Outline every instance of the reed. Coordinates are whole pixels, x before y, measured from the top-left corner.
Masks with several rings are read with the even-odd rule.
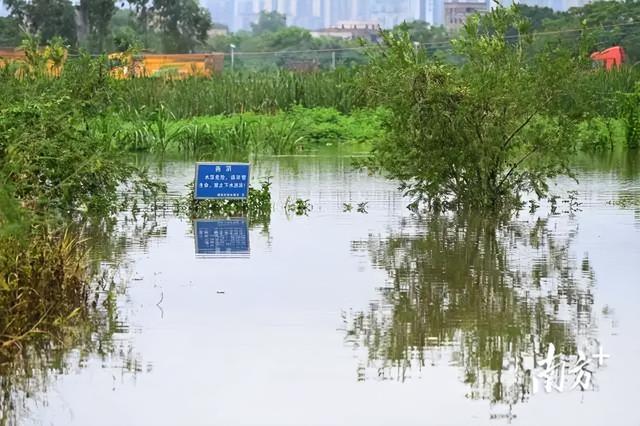
[[[0,310],[3,314],[0,318],[0,363],[9,358],[13,351],[19,350],[23,341],[40,335],[54,336],[61,325],[74,316],[86,306],[88,294],[88,284],[91,274],[84,242],[77,234],[69,231],[55,232],[45,226],[36,228],[27,239],[10,236],[0,239]]]
[[[336,145],[349,143],[364,144],[369,143],[384,134],[382,123],[387,112],[383,109],[354,111],[350,114],[343,114],[334,108],[305,108],[296,106],[288,111],[280,111],[273,114],[258,114],[251,112],[238,114],[198,117],[182,120],[171,120],[167,114],[159,115],[155,112],[147,119],[140,118],[138,122],[124,122],[114,133],[114,138],[122,150],[164,153],[165,151],[184,154],[188,156],[236,160],[246,159],[250,155],[289,155],[298,153],[306,148],[321,145]]]
[[[115,93],[116,108],[125,118],[152,105],[165,105],[177,118],[250,112],[271,113],[281,110],[287,110],[296,105],[307,107],[332,107],[346,114],[360,105],[354,83],[355,79],[355,70],[338,70],[338,71],[314,73],[296,73],[283,71],[254,73],[231,73],[219,75],[212,78],[190,78],[182,80],[168,80],[147,78],[113,81],[112,85]]]

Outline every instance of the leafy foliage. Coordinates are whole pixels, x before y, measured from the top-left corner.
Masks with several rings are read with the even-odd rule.
[[[15,18],[9,17],[0,17],[0,46],[18,46],[22,39],[22,32],[20,28],[19,23]]]
[[[259,189],[252,187],[249,188],[248,198],[245,200],[198,200],[194,199],[194,186],[193,182],[188,186],[189,192],[185,197],[177,200],[175,207],[176,212],[187,216],[193,219],[211,218],[216,217],[235,217],[244,216],[248,217],[250,222],[255,223],[265,224],[269,223],[272,208],[271,201],[271,183],[269,179],[265,179],[260,185]]]
[[[269,12],[261,11],[259,15],[256,23],[251,24],[251,28],[254,35],[261,35],[265,33],[272,32],[276,32],[282,30],[286,27],[286,15],[281,14],[276,11]]]
[[[627,148],[636,148],[640,147],[640,83],[636,83],[635,90],[629,93],[621,94],[619,97],[621,104],[621,113],[625,127],[626,133]]]
[[[290,111],[283,111],[270,115],[252,113],[199,117],[187,120],[173,120],[164,107],[160,107],[147,118],[140,117],[140,121],[124,123],[116,117],[113,124],[102,123],[110,128],[107,133],[111,132],[117,148],[131,151],[152,152],[162,154],[166,152],[180,152],[200,158],[208,158],[246,160],[251,155],[283,155],[296,154],[303,150],[321,145],[368,144],[379,137],[382,132],[382,119],[387,113],[383,110],[361,110],[349,115],[342,114],[333,108],[309,108],[295,107]],[[97,123],[93,123],[91,127],[96,127]]]
[[[518,206],[521,191],[533,191],[540,197],[547,192],[547,179],[561,173],[570,173],[568,166],[574,148],[569,133],[574,121],[554,106],[577,72],[578,63],[561,50],[540,53],[531,58],[527,50],[531,43],[530,24],[514,9],[497,8],[487,15],[471,17],[454,43],[455,52],[463,59],[463,65],[456,67],[415,51],[406,33],[388,33],[384,35],[384,48],[373,53],[371,66],[364,71],[362,83],[369,98],[390,108],[392,115],[387,124],[389,134],[376,145],[369,165],[387,172],[390,177],[400,180],[407,194],[414,198],[414,208],[424,201],[433,209],[466,208],[493,210]],[[520,36],[515,41],[506,38],[507,32],[515,28]]]
[[[146,32],[149,28],[160,32],[163,47],[165,52],[172,53],[187,53],[193,51],[198,43],[203,43],[207,37],[207,33],[212,26],[211,16],[208,10],[200,6],[198,0],[154,0],[150,2],[146,0],[135,0],[130,2],[134,6],[140,21]]]
[[[558,39],[568,48],[575,48],[583,40],[588,41],[588,49],[592,51],[605,49],[615,45],[622,45],[634,64],[640,59],[640,49],[637,18],[640,11],[640,3],[633,1],[601,1],[588,3],[578,8],[572,8],[566,12],[558,13],[544,20],[543,32],[557,33],[544,37],[548,40]],[[582,37],[586,33],[588,37]]]
[[[57,36],[61,37],[68,42],[72,44],[76,43],[77,37],[75,21],[75,10],[70,0],[3,0],[13,18],[17,20],[28,29],[31,33],[39,35],[43,40],[47,41],[52,39]]]
[[[84,22],[84,26],[87,28],[89,41],[88,45],[91,51],[104,52],[107,47],[107,43],[110,35],[110,23],[112,18],[115,13],[117,8],[115,0],[81,0],[79,6],[80,15]]]
[[[151,106],[162,104],[178,118],[188,118],[197,116],[251,112],[268,113],[290,109],[297,104],[308,108],[319,107],[328,107],[335,108],[345,114],[362,105],[354,80],[354,72],[349,70],[338,70],[330,72],[303,74],[285,71],[252,73],[248,72],[227,73],[211,79],[195,78],[180,80],[167,80],[151,78],[111,81],[113,107],[123,116],[130,116]]]

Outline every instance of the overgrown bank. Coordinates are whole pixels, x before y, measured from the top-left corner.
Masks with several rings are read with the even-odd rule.
[[[50,345],[65,344],[61,334],[70,321],[83,316],[91,309],[89,298],[97,269],[88,256],[83,229],[87,223],[100,222],[130,206],[119,194],[122,190],[143,198],[154,197],[163,191],[162,185],[151,181],[146,172],[131,164],[128,154],[112,149],[110,142],[89,126],[90,119],[102,110],[102,97],[96,95],[104,90],[105,81],[95,72],[94,63],[88,62],[67,69],[52,88],[44,85],[45,78],[24,79],[20,84],[42,85],[37,93],[27,93],[21,98],[5,98],[0,109],[0,364],[6,364],[23,349],[26,341],[45,339]],[[8,87],[14,83],[3,80]]]

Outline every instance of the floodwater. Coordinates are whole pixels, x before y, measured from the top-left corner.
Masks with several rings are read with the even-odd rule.
[[[325,156],[270,159],[257,164],[253,177],[272,176],[273,211],[269,223],[207,222],[195,239],[193,222],[167,212],[156,218],[136,218],[120,224],[129,237],[103,243],[106,251],[119,250],[118,294],[109,306],[109,319],[95,326],[88,341],[31,369],[37,389],[12,391],[22,394],[14,407],[16,424],[89,425],[575,425],[640,425],[640,315],[640,181],[638,157],[614,156],[580,161],[579,183],[560,178],[551,188],[559,197],[553,214],[548,202],[532,213],[528,207],[507,225],[497,228],[487,221],[450,215],[417,217],[409,212],[394,183],[351,170],[348,157]],[[193,177],[193,162],[172,162],[160,171],[174,195],[187,193],[185,186]],[[313,209],[301,217],[284,210],[287,199],[308,199]],[[551,343],[562,357],[545,373],[545,361]],[[228,235],[213,243],[204,236]],[[210,253],[197,254],[198,244]]]

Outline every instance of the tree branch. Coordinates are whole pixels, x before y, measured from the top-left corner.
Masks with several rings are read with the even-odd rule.
[[[503,144],[502,149],[505,149],[510,143],[517,134],[524,129],[533,118],[538,112],[539,111],[534,111],[518,128],[514,130],[514,131],[506,140]]]
[[[500,189],[504,183],[516,169],[534,153],[537,151],[537,147],[535,147],[515,164],[514,164],[508,172],[501,180],[496,189]]]

